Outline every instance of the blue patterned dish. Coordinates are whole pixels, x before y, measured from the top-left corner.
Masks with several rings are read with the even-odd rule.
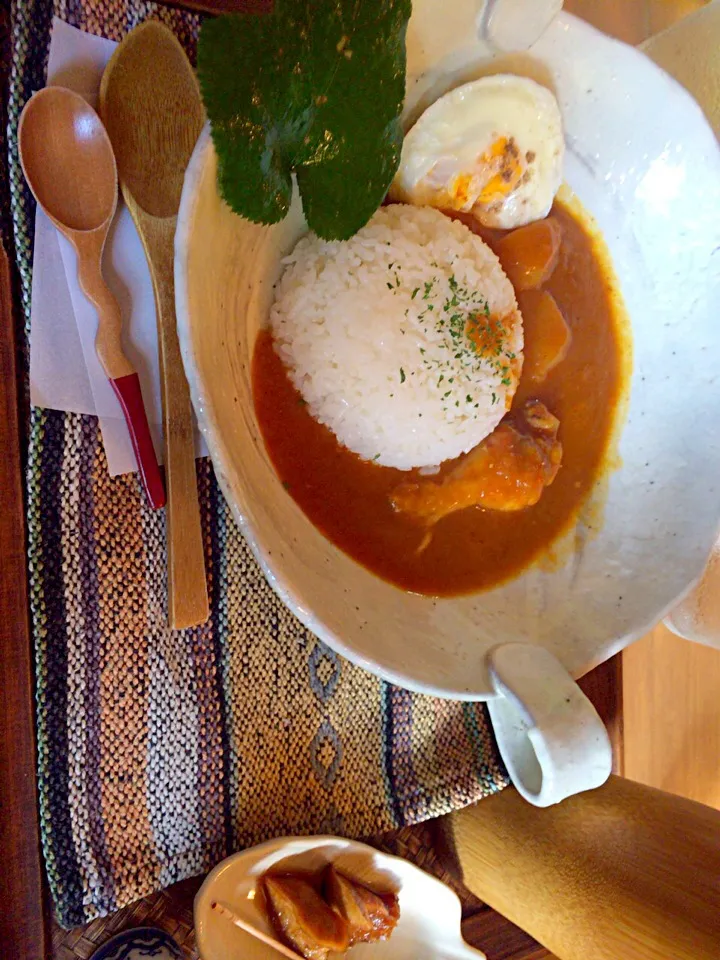
[[[181,960],[181,951],[175,940],[168,934],[160,929],[152,927],[139,927],[123,931],[104,943],[92,956],[89,960]]]

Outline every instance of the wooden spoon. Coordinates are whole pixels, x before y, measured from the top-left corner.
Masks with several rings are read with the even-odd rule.
[[[82,97],[65,88],[50,86],[38,92],[28,101],[21,116],[18,133],[20,159],[26,179],[37,201],[58,230],[71,242],[77,254],[79,282],[85,294],[98,310],[98,328],[95,343],[97,355],[123,409],[143,484],[150,503],[156,510],[165,504],[165,492],[149,430],[138,375],[123,350],[121,339],[122,321],[119,305],[104,281],[101,270],[102,254],[117,202],[117,172],[112,147],[98,115]]]
[[[183,628],[206,621],[209,611],[196,479],[192,411],[188,385],[183,370],[176,328],[174,281],[174,236],[185,170],[205,119],[197,81],[185,54],[174,35],[159,22],[149,21],[133,30],[118,47],[105,70],[100,90],[100,111],[115,151],[122,194],[139,232],[147,256],[155,292],[163,402],[166,471],[168,490],[167,528],[169,620],[173,628]]]

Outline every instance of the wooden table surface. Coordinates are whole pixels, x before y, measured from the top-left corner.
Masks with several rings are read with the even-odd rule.
[[[18,382],[16,288],[4,250],[0,255],[0,439],[4,455],[0,460],[0,558],[0,666],[3,687],[0,697],[0,840],[4,866],[0,874],[0,939],[5,957],[33,960],[52,955],[51,926],[41,868],[35,782],[32,657],[28,621],[26,575],[22,423],[24,419],[24,389]],[[720,807],[720,710],[716,691],[720,688],[720,653],[681,642],[659,626],[647,637],[584,679],[582,684],[608,724],[615,751],[616,769],[629,777]],[[703,5],[706,0],[566,0],[565,7],[626,42],[637,43]],[[463,930],[467,939],[484,948],[492,960],[540,960],[550,955],[498,915],[486,909],[470,915]],[[0,88],[6,93],[9,56],[9,17],[7,4],[0,6]],[[67,939],[56,938],[57,956],[86,956],[94,941],[80,930],[75,938],[78,953],[68,953]],[[157,919],[169,902],[167,895],[158,895],[142,915]],[[189,906],[194,880],[179,887],[175,907]],[[189,5],[229,9],[235,0],[199,0]]]

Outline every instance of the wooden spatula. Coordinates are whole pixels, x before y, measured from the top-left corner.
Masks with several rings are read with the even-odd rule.
[[[136,225],[147,256],[155,292],[162,387],[167,488],[167,521],[169,621],[172,628],[183,628],[206,621],[209,612],[195,468],[192,413],[189,391],[182,364],[176,328],[174,288],[174,236],[185,170],[205,118],[196,77],[184,52],[173,34],[159,22],[150,21],[134,29],[117,48],[105,71],[100,90],[100,111],[115,152],[122,194]]]

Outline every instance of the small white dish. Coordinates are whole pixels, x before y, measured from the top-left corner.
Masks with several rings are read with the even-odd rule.
[[[482,952],[471,947],[463,940],[460,932],[461,905],[457,896],[449,887],[406,860],[388,855],[359,842],[328,836],[301,838],[282,838],[273,840],[227,858],[209,874],[195,898],[194,913],[198,949],[202,960],[277,960],[279,953],[233,925],[210,907],[214,901],[223,902],[244,920],[270,934],[275,935],[254,896],[258,878],[271,869],[288,872],[318,872],[331,862],[348,876],[379,891],[391,891],[397,893],[401,917],[389,940],[354,946],[346,956],[352,960],[488,960]]]

